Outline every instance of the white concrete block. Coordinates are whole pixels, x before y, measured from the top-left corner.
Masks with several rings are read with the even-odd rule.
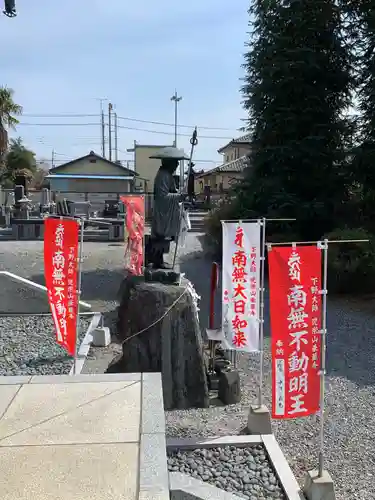
[[[317,470],[313,470],[307,472],[305,479],[304,492],[308,500],[335,500],[336,497],[335,494],[334,484],[332,479],[328,472],[325,469],[320,477]]]
[[[92,340],[92,345],[96,347],[107,347],[111,342],[111,336],[110,331],[108,327],[98,327],[93,330],[92,334],[93,342]]]
[[[264,405],[259,406],[251,405],[248,417],[247,429],[250,434],[272,434],[271,419],[270,414],[268,408]]]

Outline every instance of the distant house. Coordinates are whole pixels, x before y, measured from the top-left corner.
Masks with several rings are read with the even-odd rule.
[[[134,140],[134,147],[126,150],[129,152],[134,153],[134,170],[137,174],[136,185],[137,190],[146,192],[147,193],[153,193],[155,176],[162,162],[158,159],[150,159],[150,156],[156,155],[160,150],[166,147],[171,147],[171,145],[149,145],[139,144]]]
[[[203,194],[205,190],[208,186],[212,194],[218,194],[227,192],[234,184],[243,177],[243,172],[247,164],[247,157],[251,150],[250,141],[250,135],[247,135],[234,139],[218,150],[218,152],[223,155],[224,163],[217,167],[208,171],[196,175],[195,180],[195,190],[196,194]]]
[[[230,141],[224,146],[219,149],[218,153],[223,155],[224,164],[240,158],[249,154],[251,150],[250,144],[251,138],[250,134],[245,135],[238,138],[235,138]]]
[[[45,177],[49,181],[51,190],[57,192],[82,193],[90,194],[91,193],[125,193],[134,192],[136,173],[120,164],[108,160],[91,151],[89,154],[66,163],[50,169],[49,174]]]

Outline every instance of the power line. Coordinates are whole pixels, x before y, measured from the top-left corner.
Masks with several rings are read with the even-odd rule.
[[[139,131],[150,133],[174,136],[174,133],[172,132],[158,131],[133,127],[127,127],[122,125],[118,125],[118,128],[123,129]],[[220,139],[229,140],[234,139],[231,137],[226,137],[220,136],[222,137],[214,136],[207,136],[199,135],[199,138],[210,139]],[[178,133],[178,137],[179,136],[191,137],[191,134]]]
[[[19,122],[18,126],[19,125],[24,126],[98,126],[101,124],[99,123],[33,123]]]
[[[30,123],[20,122],[19,125],[24,126],[49,126],[53,127],[58,126],[99,126],[101,123]],[[133,127],[127,127],[122,125],[118,125],[118,128],[121,129],[131,130],[163,135],[174,136],[174,132],[169,132],[152,130]],[[205,139],[230,140],[234,137],[224,136],[205,136],[201,135],[198,137]],[[191,134],[186,134],[180,133],[179,136],[191,137]]]
[[[82,118],[95,117],[99,118],[99,114],[30,114],[24,113],[23,116],[33,118]],[[174,127],[175,125],[171,123],[157,121],[147,120],[138,119],[129,117],[125,117],[117,116],[118,120],[130,121],[134,122],[150,124],[167,126]],[[236,129],[219,127],[197,126],[198,129],[206,130],[237,131]],[[195,125],[190,125],[178,124],[178,128],[185,128],[194,129]]]

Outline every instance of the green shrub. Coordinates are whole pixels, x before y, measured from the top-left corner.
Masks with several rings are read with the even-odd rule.
[[[333,243],[329,245],[328,256],[328,289],[330,293],[354,294],[358,295],[375,291],[375,245],[374,236],[362,228],[354,229],[345,228],[347,229],[337,229],[325,235],[328,240],[359,240],[366,239],[371,240],[367,243]]]
[[[235,202],[226,200],[224,203],[220,203],[207,214],[205,221],[205,232],[204,245],[206,250],[216,258],[221,259],[222,253],[222,227],[221,220],[236,219],[237,211],[237,207]]]

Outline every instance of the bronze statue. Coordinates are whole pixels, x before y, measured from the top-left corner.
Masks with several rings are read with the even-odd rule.
[[[160,159],[162,163],[155,178],[154,187],[154,202],[151,229],[151,236],[146,239],[146,266],[151,264],[154,269],[166,269],[170,267],[164,263],[163,254],[169,253],[171,241],[177,241],[180,229],[181,207],[181,203],[187,196],[177,192],[176,185],[173,175],[177,169],[180,160],[189,159],[182,150],[172,147],[162,148],[159,154],[149,157]]]

